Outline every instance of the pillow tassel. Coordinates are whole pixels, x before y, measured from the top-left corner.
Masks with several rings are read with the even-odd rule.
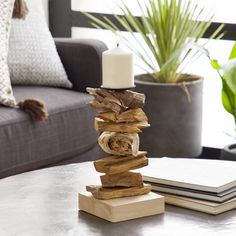
[[[47,110],[45,105],[44,102],[41,101],[37,99],[33,98],[29,99],[27,99],[23,101],[21,101],[16,105],[20,106],[18,107],[27,113],[29,114],[33,121],[43,121],[47,120],[48,116]]]
[[[28,9],[25,1],[23,0],[15,0],[13,12],[13,18],[24,19],[25,19],[26,16],[28,12]]]

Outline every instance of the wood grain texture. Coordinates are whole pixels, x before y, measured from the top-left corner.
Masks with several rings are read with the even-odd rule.
[[[97,199],[107,200],[110,199],[119,198],[124,197],[141,195],[149,193],[151,190],[151,185],[146,185],[138,187],[119,187],[105,188],[101,186],[97,186],[91,185],[90,186],[86,186],[86,190],[89,192],[91,192],[93,196]]]
[[[94,96],[94,99],[90,104],[94,107],[98,109],[108,109],[117,113],[119,113],[128,109],[142,108],[145,102],[145,95],[143,94],[127,90],[123,91],[117,91],[104,89],[96,88],[87,88],[87,92],[93,96]]]
[[[118,187],[116,186],[123,187],[128,187],[143,186],[143,179],[141,174],[139,173],[129,172],[126,172],[117,174],[109,175],[104,175],[100,176],[101,182],[103,187]]]
[[[95,88],[87,88],[87,92],[95,98],[89,104],[98,110],[95,119],[94,126],[97,131],[103,132],[98,139],[99,146],[107,153],[112,155],[109,157],[94,161],[94,166],[97,172],[105,173],[106,175],[101,176],[102,186],[86,186],[86,190],[92,193],[95,198],[100,199],[107,199],[120,198],[128,196],[133,196],[146,194],[151,191],[151,186],[143,184],[142,174],[128,172],[131,170],[137,169],[148,165],[148,160],[145,152],[139,152],[139,137],[138,133],[144,128],[149,127],[148,120],[142,108],[145,102],[145,96],[146,95],[127,90],[114,90]]]
[[[139,152],[137,156],[138,157],[132,156],[133,155],[123,157],[119,156],[111,156],[94,161],[94,166],[97,172],[109,174],[115,174],[125,172],[131,170],[140,168],[148,165],[148,158],[144,155],[146,155],[146,152]]]
[[[86,212],[111,222],[118,222],[149,216],[164,213],[165,208],[164,201],[164,197],[157,194],[151,192],[147,194],[131,197],[126,197],[114,199],[106,200],[100,200],[95,198],[89,193],[84,192],[79,194],[79,209]],[[127,230],[125,235],[128,235]],[[111,232],[107,234],[109,236]],[[134,235],[138,235],[140,232],[139,233]],[[150,235],[150,229],[149,232]]]
[[[120,133],[106,131],[102,133],[98,139],[98,143],[103,150],[107,153],[115,155],[122,155],[120,156],[130,155],[137,156],[139,148],[139,138],[138,134],[134,133]]]
[[[134,122],[147,121],[148,119],[146,115],[142,109],[140,108],[136,109],[130,109],[120,113],[112,112],[100,112],[95,116],[105,121],[113,122],[117,123],[124,122]]]
[[[146,128],[150,126],[147,121],[135,122],[126,123],[124,122],[121,123],[107,122],[99,118],[95,118],[95,122],[94,124],[95,130],[100,131],[120,132],[129,133],[140,133],[141,131],[141,129]]]

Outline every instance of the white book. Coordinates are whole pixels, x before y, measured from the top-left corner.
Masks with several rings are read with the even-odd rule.
[[[236,197],[236,188],[234,188],[224,191],[220,193],[215,193],[198,190],[188,189],[183,188],[179,187],[175,187],[168,185],[160,185],[155,183],[145,182],[152,185],[152,190],[157,192],[161,194],[166,193],[174,194],[176,195],[183,196],[200,199],[205,200],[212,201],[220,203],[224,202],[232,198]]]
[[[236,162],[232,161],[213,160],[201,159],[174,158],[169,158],[166,157],[162,158],[149,158],[149,165],[141,169],[144,181],[183,188],[208,192],[213,193],[221,193],[227,190],[232,189],[236,187]]]
[[[234,198],[223,203],[218,203],[204,200],[200,200],[191,198],[168,194],[162,194],[165,198],[165,203],[169,204],[198,211],[204,212],[210,214],[216,215],[222,213],[236,208],[236,198]]]

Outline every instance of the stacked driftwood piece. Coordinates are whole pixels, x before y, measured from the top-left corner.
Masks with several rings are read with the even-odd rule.
[[[144,128],[149,127],[148,121],[147,117],[142,109],[145,101],[145,95],[127,90],[121,90],[121,91],[96,88],[87,88],[87,91],[95,98],[90,102],[91,106],[97,109],[97,113],[95,119],[95,130],[102,132],[98,140],[98,142],[101,147],[109,156],[105,158],[95,161],[94,164],[96,171],[105,174],[101,176],[101,180],[102,186],[86,186],[87,191],[91,192],[96,199],[109,199],[128,196],[133,196],[145,194],[150,192],[151,186],[143,184],[142,174],[129,171],[148,165],[148,159],[146,156],[147,152],[139,151],[139,137],[138,133]]]

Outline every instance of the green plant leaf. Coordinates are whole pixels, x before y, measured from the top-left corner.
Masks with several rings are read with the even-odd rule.
[[[222,103],[225,109],[225,110],[231,114],[233,114],[233,112],[234,108],[235,110],[234,95],[224,79],[222,79],[222,94],[221,92],[222,98]]]
[[[212,60],[211,61],[211,65],[215,70],[219,71],[221,68],[221,67],[218,62],[218,61],[214,59]]]
[[[232,59],[236,58],[236,42],[235,42],[232,48],[229,58],[229,60]]]
[[[233,60],[228,60],[230,61],[226,63],[222,68],[223,73],[223,77],[225,80],[227,84],[230,89],[235,95],[236,97],[236,59],[231,59]]]
[[[160,77],[156,78],[158,82],[169,83],[177,83],[179,76],[180,66],[187,65],[195,59],[203,54],[203,48],[204,44],[198,47],[188,47],[191,43],[197,45],[200,38],[202,38],[204,34],[211,24],[212,16],[208,16],[202,20],[204,9],[188,0],[150,0],[146,1],[142,0],[137,0],[138,6],[142,16],[138,19],[132,12],[125,1],[121,0],[119,7],[123,15],[121,16],[114,14],[116,20],[125,30],[129,32],[132,38],[132,42],[125,34],[121,34],[117,28],[117,26],[107,18],[100,19],[96,18],[89,14],[85,13],[89,18],[94,26],[99,28],[107,29],[120,36],[122,41],[140,58],[151,73]],[[220,25],[210,36],[210,38],[218,38],[223,36],[222,31],[223,25]],[[137,37],[137,33],[142,37]]]
[[[229,61],[222,66],[220,66],[217,60],[212,60],[209,55],[209,57],[211,65],[218,73],[221,79],[222,83],[222,88],[221,97],[223,106],[227,112],[228,112],[233,115],[235,121],[236,123],[236,43],[234,43],[229,57]]]
[[[230,113],[231,114],[232,114],[232,110],[233,110],[231,106],[229,98],[227,93],[225,92],[227,91],[222,90],[222,94],[221,92],[222,98],[222,103],[226,111]]]

